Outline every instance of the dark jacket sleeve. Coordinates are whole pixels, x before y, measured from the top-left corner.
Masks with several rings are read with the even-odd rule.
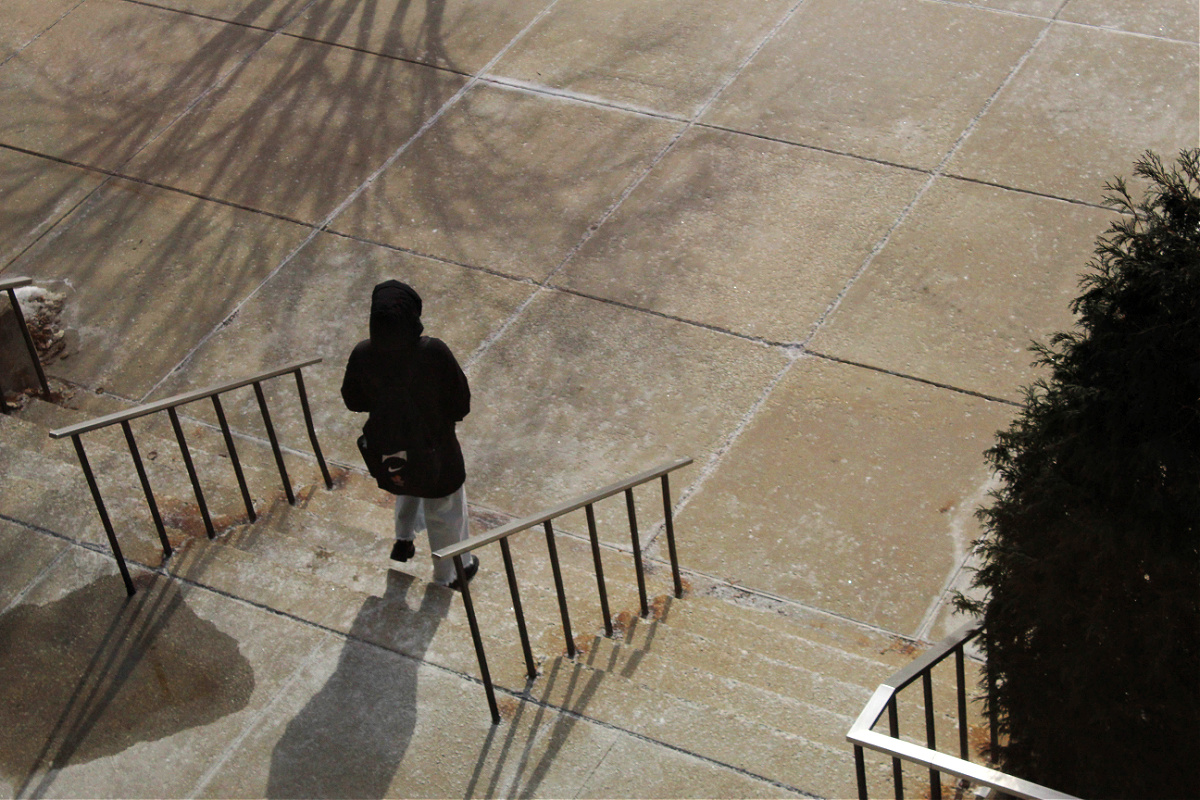
[[[370,341],[363,341],[356,346],[349,357],[341,388],[341,395],[346,406],[349,410],[357,412],[368,412],[372,410],[372,399],[368,390],[365,372],[366,348]]]

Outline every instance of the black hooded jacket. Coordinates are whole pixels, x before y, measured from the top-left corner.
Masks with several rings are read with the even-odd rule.
[[[454,425],[471,411],[468,381],[448,346],[437,338],[422,336],[421,299],[414,289],[398,281],[390,280],[376,286],[371,297],[370,338],[357,344],[349,357],[341,391],[346,406],[352,411],[370,413],[362,432],[374,445],[386,451],[424,446],[438,447],[447,455],[441,482],[429,496],[440,497],[454,493],[466,480],[463,458]]]

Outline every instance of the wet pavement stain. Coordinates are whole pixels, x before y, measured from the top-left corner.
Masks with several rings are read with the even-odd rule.
[[[118,575],[102,578],[46,605],[21,605],[0,616],[0,774],[20,783],[19,796],[40,773],[115,755],[140,742],[156,741],[190,728],[206,725],[246,707],[255,685],[253,669],[234,639],[191,610],[177,583],[150,574],[137,577],[138,594],[127,599]]]

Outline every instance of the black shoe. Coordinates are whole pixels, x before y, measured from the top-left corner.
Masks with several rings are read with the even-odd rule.
[[[468,584],[477,573],[479,568],[479,559],[476,557],[472,557],[473,559],[470,563],[466,565],[464,569],[466,581]],[[462,586],[458,577],[457,577],[447,586],[454,591],[460,591]]]
[[[415,546],[413,541],[409,540],[396,540],[390,555],[391,560],[405,562],[412,558],[415,553]]]

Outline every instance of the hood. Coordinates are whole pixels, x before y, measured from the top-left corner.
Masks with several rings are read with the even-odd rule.
[[[370,318],[370,338],[373,346],[383,350],[392,350],[415,346],[423,331],[421,320],[422,302],[418,293],[411,286],[396,280],[389,280],[376,285],[373,291]]]

